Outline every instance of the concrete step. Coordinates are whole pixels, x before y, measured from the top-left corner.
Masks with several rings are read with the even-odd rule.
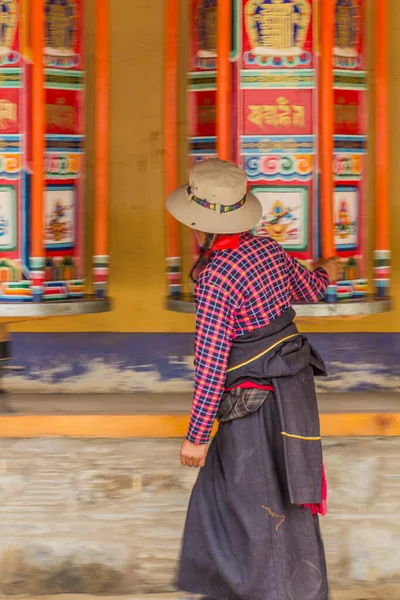
[[[363,585],[356,585],[350,589],[336,590],[331,590],[331,600],[399,600],[400,596],[400,583],[396,584],[384,585],[377,586]],[[164,594],[117,596],[108,596],[70,595],[44,596],[38,596],[34,598],[25,598],[22,600],[200,600],[199,596],[193,596],[176,593],[164,593]],[[0,600],[12,600],[8,597],[0,596]],[[16,600],[19,598],[13,595],[12,599]]]
[[[2,412],[1,405],[4,404],[7,413],[15,415],[187,415],[191,409],[192,395],[187,393],[173,394],[146,394],[135,393],[131,394],[36,394],[6,394],[0,398],[0,413]],[[343,394],[321,393],[317,396],[321,414],[356,413],[400,413],[400,394],[377,392],[375,393],[349,393]]]

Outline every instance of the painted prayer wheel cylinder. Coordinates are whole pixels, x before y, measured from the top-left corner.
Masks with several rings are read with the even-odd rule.
[[[212,157],[228,158],[241,165],[248,174],[250,190],[257,195],[263,206],[263,217],[253,233],[258,236],[270,235],[296,258],[311,267],[319,257],[340,256],[343,266],[343,280],[331,285],[326,300],[331,303],[339,301],[362,301],[368,294],[368,236],[375,236],[375,293],[382,298],[389,295],[390,260],[388,211],[387,84],[387,1],[374,5],[374,45],[376,49],[374,70],[380,89],[374,86],[377,117],[376,151],[381,165],[375,202],[377,219],[375,232],[368,232],[367,171],[367,142],[369,136],[367,50],[366,30],[367,0],[191,0],[189,23],[190,67],[188,77],[189,163]],[[176,272],[173,287],[170,280],[169,297],[177,299],[183,290]],[[221,153],[220,140],[228,136],[228,149]],[[168,263],[178,265],[179,257],[170,255]],[[166,115],[170,114],[171,92],[166,107]],[[176,235],[173,229],[168,230],[169,241]],[[226,47],[222,38],[228,39],[230,46]],[[224,60],[229,69],[221,70]]]
[[[317,52],[323,33],[319,31],[316,2],[306,0],[280,1],[264,0],[260,2],[240,0],[232,4],[234,36],[231,47],[231,132],[230,158],[245,168],[249,178],[250,188],[262,202],[264,214],[254,234],[271,236],[298,259],[312,265],[322,249],[320,211],[321,191],[318,180],[322,158],[318,151],[320,129],[319,123],[324,117],[324,109],[320,106],[321,86],[321,66]],[[364,223],[366,202],[364,190],[367,145],[366,114],[367,79],[364,37],[364,0],[340,0],[335,5],[334,44],[331,68],[334,88],[331,94],[333,117],[333,233],[335,249],[349,275],[330,292],[331,299],[353,297],[353,282],[366,277]],[[216,91],[217,87],[217,53],[208,49],[209,39],[216,39],[209,31],[217,28],[216,12],[211,12],[217,1],[192,0],[191,65],[189,76],[190,153],[193,161],[217,155]]]
[[[0,0],[0,164],[0,302],[20,301],[64,300],[83,297],[85,284],[84,255],[85,225],[84,220],[85,108],[85,79],[83,13],[84,0]],[[94,283],[98,295],[104,295],[108,269],[108,257],[104,243],[95,254]],[[104,0],[99,0],[97,10],[100,15],[106,10]]]

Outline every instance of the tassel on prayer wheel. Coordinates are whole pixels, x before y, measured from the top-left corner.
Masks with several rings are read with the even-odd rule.
[[[372,43],[375,48],[374,85],[369,85],[367,67],[366,0],[192,0],[189,27],[190,65],[188,79],[189,163],[216,156],[236,162],[247,171],[250,189],[260,200],[264,208],[263,217],[253,233],[258,236],[271,236],[300,261],[311,268],[319,258],[340,257],[343,268],[343,279],[328,287],[325,302],[317,306],[297,307],[298,314],[312,316],[359,316],[389,310],[390,261],[387,120],[388,116],[387,29],[387,1],[376,3]],[[369,126],[372,115],[368,115],[368,94],[374,94],[376,170],[379,174],[375,199],[375,231],[368,231],[367,170],[375,167],[368,159]],[[172,310],[194,312],[193,305],[185,293],[178,268],[174,278],[178,285],[170,286],[167,306]],[[175,223],[168,228],[169,247],[174,249],[175,265],[180,264],[178,228]],[[368,251],[368,238],[375,238],[374,281],[369,280],[371,260]],[[177,83],[172,90],[167,77],[168,109],[177,101]],[[165,164],[167,169],[178,170],[176,159]],[[169,147],[172,139],[169,135],[166,139],[166,156],[171,158]],[[169,32],[175,29],[167,6]],[[169,0],[178,16],[178,0]],[[169,118],[169,128],[173,133],[175,125]]]

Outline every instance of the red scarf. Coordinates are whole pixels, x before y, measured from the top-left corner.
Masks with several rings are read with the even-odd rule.
[[[234,250],[238,248],[242,234],[224,234],[218,235],[214,243],[212,248],[206,251],[205,254],[206,261],[208,261],[213,253],[217,251],[228,250]],[[206,264],[202,264],[197,266],[197,268],[194,273],[195,280],[197,279],[201,271],[205,268]]]
[[[240,232],[239,234],[226,234],[218,235],[211,249],[207,253],[207,257],[211,253],[215,251],[224,250],[234,250],[238,248],[241,236]]]

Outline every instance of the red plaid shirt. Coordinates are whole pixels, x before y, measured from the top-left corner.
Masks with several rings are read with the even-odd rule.
[[[211,254],[209,263],[199,277],[196,292],[196,302],[197,312],[195,342],[195,390],[187,440],[197,444],[206,443],[209,439],[224,387],[227,365],[232,339],[267,325],[292,306],[293,302],[311,303],[322,300],[328,284],[328,275],[321,269],[310,272],[284,251],[282,247],[270,238],[259,238],[243,233],[236,249],[219,250]]]

